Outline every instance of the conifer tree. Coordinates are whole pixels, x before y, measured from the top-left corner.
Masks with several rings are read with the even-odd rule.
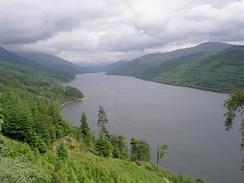
[[[143,161],[150,161],[151,156],[150,155],[150,147],[148,143],[144,140],[138,139],[134,137],[132,137],[131,140],[130,144],[131,146],[131,159],[134,161],[138,161],[136,160]]]
[[[81,120],[80,119],[81,124],[80,128],[81,136],[84,141],[86,145],[91,146],[93,138],[92,135],[91,131],[88,124],[87,118],[85,114],[86,113],[82,113]]]
[[[95,147],[96,151],[97,151],[99,156],[101,156],[106,157],[111,156],[113,149],[113,148],[109,140],[101,136],[100,136],[96,142]]]
[[[65,143],[61,143],[57,150],[57,154],[60,160],[64,160],[67,159],[68,155],[67,150],[64,144]]]
[[[110,138],[110,135],[108,131],[106,126],[108,123],[108,119],[105,111],[102,106],[99,106],[98,117],[97,125],[100,129],[100,136],[104,138],[104,137],[106,138]]]

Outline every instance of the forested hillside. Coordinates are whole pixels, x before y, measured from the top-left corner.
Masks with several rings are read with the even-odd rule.
[[[84,113],[82,115],[80,128],[72,126],[70,122],[63,118],[59,111],[60,105],[68,101],[84,98],[82,93],[77,89],[60,85],[61,82],[71,79],[73,75],[64,74],[62,76],[44,69],[39,70],[31,64],[14,62],[2,60],[0,63],[0,164],[0,177],[1,183],[50,183],[76,183],[80,182],[89,183],[137,182],[146,183],[150,182],[167,183],[203,183],[203,179],[197,179],[175,174],[165,169],[160,168],[157,172],[156,166],[151,163],[150,145],[144,140],[133,137],[130,142],[130,154],[126,137],[109,132],[106,126],[108,123],[105,110],[101,107],[99,108],[97,125],[99,129],[99,134],[95,135],[89,127],[89,122]]]
[[[173,59],[167,60],[159,64],[145,64],[131,61],[130,65],[133,66],[125,70],[126,65],[118,67],[108,73],[110,74],[114,74],[132,76],[144,79],[168,84],[179,85],[203,89],[216,91],[223,92],[230,92],[233,90],[239,90],[244,89],[244,50],[243,46],[235,46],[219,51],[201,52],[185,56],[183,56]],[[148,63],[150,62],[150,58],[148,58]]]
[[[38,64],[50,69],[54,71],[57,71],[62,73],[75,74],[79,74],[83,71],[81,67],[63,59],[56,56],[55,56],[48,54],[37,52],[16,52],[17,55],[21,55],[20,56],[31,60]]]

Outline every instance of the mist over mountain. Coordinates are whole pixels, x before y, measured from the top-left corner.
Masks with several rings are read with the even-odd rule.
[[[39,64],[43,66],[56,71],[63,72],[71,74],[77,74],[82,73],[82,68],[77,65],[73,64],[72,62],[68,61],[56,56],[44,53],[36,52],[16,52],[16,54],[22,57],[33,60],[34,62]]]

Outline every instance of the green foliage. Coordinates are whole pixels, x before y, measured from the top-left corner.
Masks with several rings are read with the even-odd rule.
[[[243,114],[244,110],[244,91],[238,91],[240,92],[235,92],[230,95],[229,99],[226,100],[224,105],[225,105],[226,110],[225,117],[225,129],[228,130],[232,129],[233,123],[237,113]],[[241,123],[241,127],[240,130],[242,137],[241,147],[244,151],[244,118]]]
[[[81,124],[80,129],[81,136],[83,140],[87,146],[91,146],[92,145],[93,137],[93,136],[89,127],[86,115],[84,114],[86,113],[82,113],[81,120],[80,119]]]
[[[97,139],[95,146],[96,151],[97,151],[99,156],[101,156],[106,157],[111,156],[113,149],[113,148],[110,141],[108,139],[101,136]]]
[[[46,152],[47,149],[52,143],[56,138],[60,138],[72,133],[72,128],[63,118],[60,114],[58,104],[52,102],[39,97],[33,95],[29,95],[29,92],[23,91],[17,91],[14,89],[8,89],[3,91],[2,96],[0,100],[3,108],[2,113],[5,117],[5,121],[2,130],[3,134],[14,139],[30,144],[34,148],[40,149],[40,152]]]
[[[131,159],[134,161],[150,161],[151,156],[150,155],[150,147],[148,143],[144,140],[135,138],[136,137],[132,137],[131,140],[130,144],[131,146]]]
[[[161,159],[165,159],[168,155],[168,145],[164,144],[165,145],[160,146],[159,153],[159,158]]]
[[[168,84],[184,86],[209,90],[225,92],[230,92],[234,90],[244,90],[244,61],[243,59],[244,55],[244,51],[243,46],[233,46],[233,47],[220,51],[209,52],[201,53],[201,52],[186,56],[182,56],[177,58],[165,60],[156,60],[152,64],[150,55],[146,59],[147,63],[139,62],[136,60],[123,65],[110,72],[112,74],[132,76],[144,79]]]
[[[36,165],[30,163],[20,158],[14,158],[16,159],[10,158],[0,158],[0,177],[1,183],[41,183],[50,182],[50,176],[47,174],[41,169]]]
[[[117,135],[113,134],[111,137],[111,143],[113,147],[113,153],[112,153],[114,158],[117,158],[124,159],[128,158],[128,150],[127,141],[125,137],[121,135]]]
[[[103,137],[110,138],[110,135],[108,131],[106,126],[108,123],[108,119],[105,111],[102,106],[99,106],[98,117],[97,125],[100,129],[100,135],[103,139]]]
[[[66,160],[68,158],[68,154],[67,149],[64,143],[61,143],[58,148],[57,151],[57,155],[60,160]]]
[[[2,114],[2,110],[0,105],[0,133],[1,133],[3,122],[4,124],[4,116]]]

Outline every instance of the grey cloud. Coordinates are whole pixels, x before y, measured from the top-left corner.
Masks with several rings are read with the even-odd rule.
[[[13,50],[25,50],[49,52],[73,61],[95,62],[128,59],[145,54],[149,50],[151,51],[166,50],[171,47],[182,47],[189,45],[196,44],[203,41],[215,41],[238,42],[244,41],[243,33],[244,31],[244,20],[242,16],[244,9],[244,0],[239,1],[231,0],[187,0],[183,1],[179,0],[164,1],[158,0],[102,0],[104,1],[94,0],[54,0],[10,0],[6,1],[0,1],[0,45]]]

